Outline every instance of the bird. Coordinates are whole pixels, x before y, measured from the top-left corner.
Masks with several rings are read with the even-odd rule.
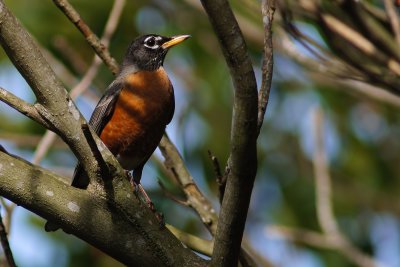
[[[117,159],[122,167],[127,171],[133,171],[130,177],[132,186],[138,186],[148,201],[149,199],[140,183],[144,166],[159,144],[167,125],[171,122],[175,109],[174,88],[163,66],[164,60],[169,49],[176,45],[181,43],[190,37],[190,35],[180,35],[169,37],[153,34],[147,34],[138,37],[131,42],[124,57],[119,73],[108,87],[96,106],[89,120],[89,124],[102,141]],[[83,189],[88,186],[89,180],[82,165],[78,163],[75,169],[72,180],[72,186]],[[45,227],[46,231],[54,231],[52,222],[47,222]]]

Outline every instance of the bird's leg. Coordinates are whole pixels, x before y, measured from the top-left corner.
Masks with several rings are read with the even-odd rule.
[[[135,194],[137,196],[140,198],[138,193],[140,192],[150,210],[154,213],[160,224],[160,226],[164,227],[165,225],[164,218],[163,214],[157,211],[154,204],[144,189],[140,182],[135,181],[134,175],[133,175],[131,171],[125,170],[130,182],[132,189],[132,190]]]

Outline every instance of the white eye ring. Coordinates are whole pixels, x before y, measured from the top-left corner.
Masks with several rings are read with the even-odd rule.
[[[151,49],[155,49],[159,48],[159,46],[156,41],[158,39],[153,36],[151,36],[147,37],[144,41],[144,46]],[[153,44],[148,44],[152,39],[152,43],[155,43]]]

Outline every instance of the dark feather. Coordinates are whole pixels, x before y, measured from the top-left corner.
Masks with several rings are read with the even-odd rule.
[[[172,93],[171,98],[172,103],[170,107],[170,110],[167,121],[167,125],[171,122],[174,114],[175,108],[175,103],[174,90],[172,84],[170,84]]]
[[[113,113],[114,107],[122,88],[122,83],[114,81],[107,89],[105,93],[98,103],[89,121],[89,124],[96,133],[99,136],[107,123],[110,119]],[[82,166],[79,162],[75,169],[72,180],[72,186],[83,189],[87,187],[89,180]]]

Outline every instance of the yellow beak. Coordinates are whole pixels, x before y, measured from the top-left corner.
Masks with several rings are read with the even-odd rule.
[[[168,41],[161,45],[162,48],[165,49],[172,47],[182,42],[191,37],[190,35],[179,35],[177,36],[173,36],[171,40]]]

